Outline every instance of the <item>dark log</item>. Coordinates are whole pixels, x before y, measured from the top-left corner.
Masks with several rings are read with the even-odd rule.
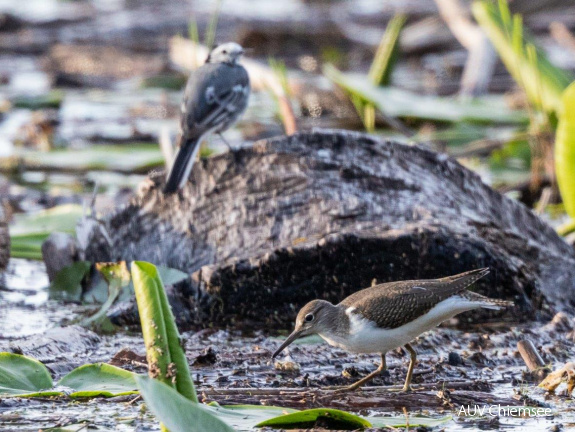
[[[339,131],[320,131],[256,142],[253,146],[196,163],[190,181],[178,195],[163,196],[164,172],[154,173],[141,187],[128,206],[99,222],[99,227],[86,235],[86,257],[92,261],[145,260],[193,273],[192,282],[183,288],[190,301],[192,325],[249,323],[290,329],[296,311],[310,299],[322,298],[335,302],[375,281],[380,282],[441,277],[480,267],[491,267],[492,273],[477,283],[476,291],[490,296],[515,300],[516,308],[502,312],[498,319],[521,320],[551,317],[556,310],[575,311],[575,251],[529,209],[486,186],[480,177],[444,154],[437,154],[425,148],[384,141],[362,134]],[[482,311],[463,315],[467,321],[494,313]]]

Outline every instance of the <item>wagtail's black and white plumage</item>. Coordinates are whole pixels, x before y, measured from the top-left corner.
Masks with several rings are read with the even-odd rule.
[[[403,345],[410,353],[411,359],[403,391],[409,391],[416,358],[416,352],[409,343],[419,335],[462,312],[479,308],[500,309],[514,305],[511,302],[489,298],[467,290],[476,281],[490,272],[485,268],[435,280],[419,280],[403,281],[380,284],[354,293],[335,306],[324,300],[315,300],[305,305],[297,315],[295,329],[273,355],[274,358],[286,347],[299,337],[317,333],[331,345],[356,353],[380,353],[382,361],[378,369],[357,382],[340,390],[354,390],[367,382],[386,368],[385,353]]]
[[[209,133],[216,133],[220,134],[234,124],[247,107],[250,90],[250,84],[247,71],[237,62],[243,53],[243,49],[239,44],[231,42],[220,45],[211,51],[204,65],[192,72],[187,83],[181,109],[181,136],[178,151],[169,173],[164,190],[165,193],[173,193],[182,187],[189,177],[194,162],[201,143],[202,137]]]

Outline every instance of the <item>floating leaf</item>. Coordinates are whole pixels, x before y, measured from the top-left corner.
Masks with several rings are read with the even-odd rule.
[[[409,416],[408,419],[404,416],[376,417],[369,417],[368,419],[372,424],[374,428],[386,428],[390,427],[395,428],[404,428],[408,426],[406,420],[409,421],[409,426],[414,428],[421,427],[432,428],[453,420],[452,416],[448,415],[443,417],[437,418],[422,416]]]
[[[321,421],[323,425],[327,425],[329,429],[354,430],[372,427],[372,425],[368,420],[340,410],[324,408],[313,409],[305,410],[272,418],[264,421],[257,424],[256,427],[267,427],[289,429],[302,429],[314,427],[317,422]]]
[[[89,397],[99,397],[97,396],[110,397],[137,393],[137,386],[134,378],[135,374],[120,368],[104,363],[97,363],[95,364],[87,364],[75,369],[60,380],[58,385],[70,388],[75,392],[69,395],[71,398]]]
[[[15,108],[22,108],[34,110],[37,110],[45,108],[59,108],[61,104],[64,97],[64,92],[61,90],[53,90],[48,93],[43,95],[37,96],[20,96],[12,98],[12,103]]]
[[[17,258],[42,259],[41,248],[43,241],[53,232],[57,231],[74,234],[77,222],[83,213],[82,207],[75,204],[67,204],[34,213],[26,214],[18,214],[14,216],[14,221],[9,227],[11,239],[11,256]]]
[[[176,390],[157,380],[147,377],[138,375],[136,378],[137,385],[148,407],[171,432],[234,432],[233,428],[217,417],[211,412],[209,408],[190,400],[179,394]]]
[[[252,430],[255,425],[261,422],[281,415],[299,412],[298,410],[287,408],[270,406],[248,405],[220,406],[218,403],[211,403],[207,407],[216,415],[237,430]]]
[[[513,111],[507,107],[503,98],[492,96],[472,99],[468,101],[452,98],[423,95],[396,88],[375,86],[364,76],[360,74],[344,74],[331,65],[326,65],[323,69],[324,74],[336,84],[354,96],[371,103],[388,116],[393,117],[412,118],[444,122],[458,122],[467,121],[475,123],[501,123],[506,124],[527,123],[528,119],[524,111]]]
[[[44,396],[57,395],[61,394],[60,392],[48,391],[43,391],[52,388],[53,382],[51,377],[46,367],[37,360],[21,355],[5,352],[0,353],[0,396],[5,396],[9,395],[16,396]]]
[[[39,170],[54,170],[81,171],[106,170],[127,173],[147,173],[150,169],[163,165],[164,161],[161,152],[156,144],[140,143],[131,143],[124,145],[99,145],[81,149],[58,149],[47,152],[40,152],[27,149],[16,149],[16,155],[18,160],[25,168]],[[9,164],[11,159],[4,159]]]

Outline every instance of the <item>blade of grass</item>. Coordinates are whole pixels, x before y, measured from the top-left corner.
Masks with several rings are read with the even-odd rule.
[[[218,0],[215,7],[214,13],[213,13],[208,27],[206,33],[204,41],[205,46],[210,50],[214,48],[215,37],[216,35],[221,5],[221,0]]]
[[[532,38],[523,30],[522,21],[517,15],[512,18],[506,1],[500,1],[497,5],[489,1],[475,1],[472,5],[473,15],[490,39],[509,72],[515,80],[525,91],[531,103],[544,112],[559,114],[561,110],[561,94],[573,79],[569,73],[551,64],[542,51],[538,49]],[[537,60],[536,64],[530,62],[525,46],[532,44]]]
[[[392,71],[398,56],[398,44],[400,33],[406,21],[406,17],[400,14],[393,17],[388,24],[377,50],[372,63],[368,74],[369,78],[374,85],[389,85]]]

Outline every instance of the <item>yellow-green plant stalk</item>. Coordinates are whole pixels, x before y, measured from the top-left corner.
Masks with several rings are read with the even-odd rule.
[[[168,338],[164,322],[163,309],[156,285],[157,269],[151,264],[145,262],[135,261],[131,267],[131,271],[141,324],[142,332],[146,349],[149,376],[175,388],[172,362],[168,345]]]
[[[566,211],[573,218],[575,218],[575,81],[564,92],[562,98],[562,111],[557,128],[555,147],[555,168],[557,181]]]

